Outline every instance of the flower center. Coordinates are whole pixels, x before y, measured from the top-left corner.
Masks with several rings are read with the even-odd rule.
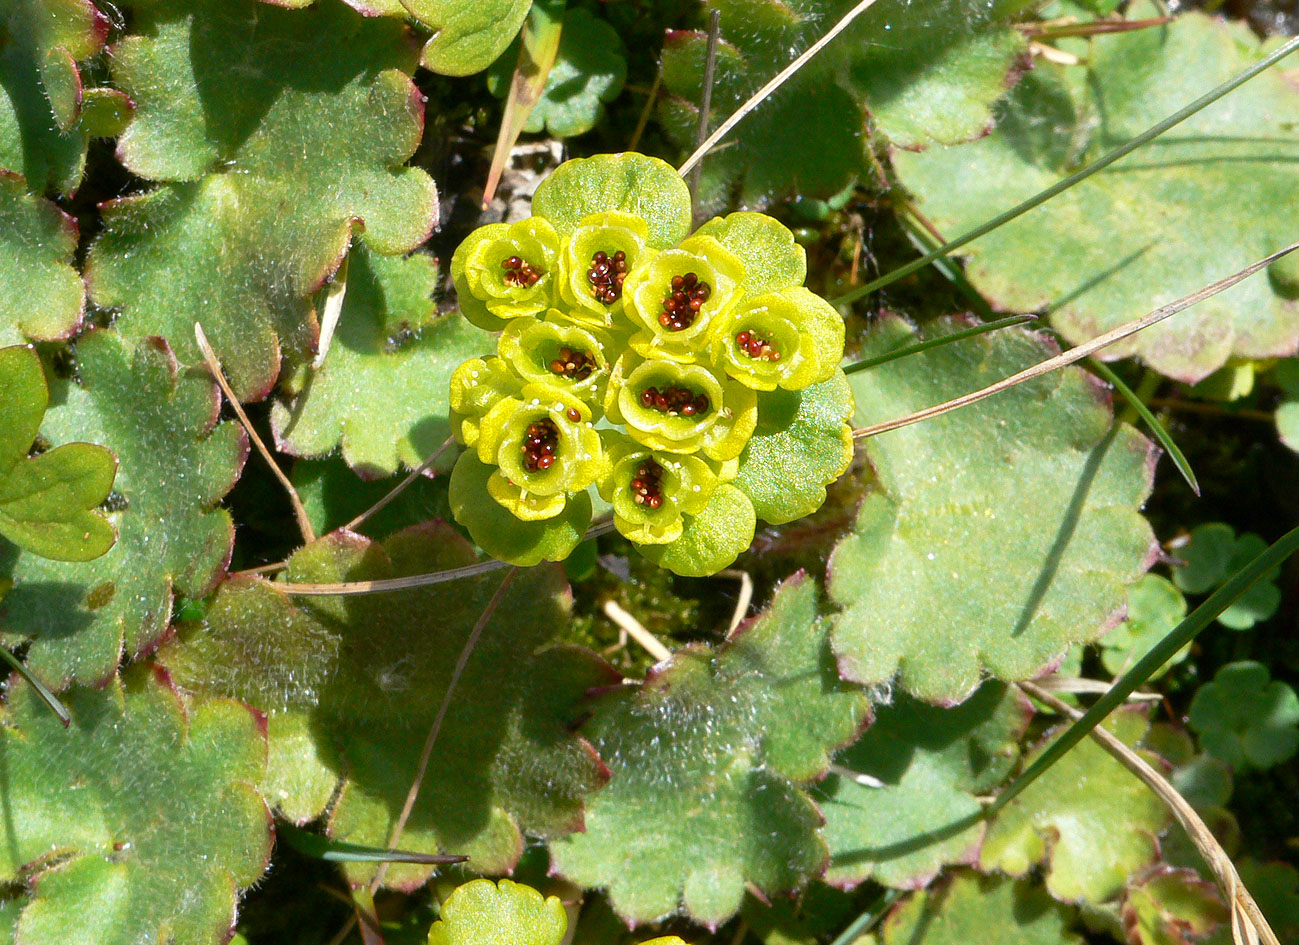
[[[662,504],[663,498],[661,488],[661,481],[664,471],[660,465],[652,459],[648,459],[637,468],[636,476],[631,480],[630,487],[633,500],[636,504],[645,505],[652,509],[658,509]]]
[[[530,424],[527,428],[520,448],[524,455],[524,466],[530,473],[546,470],[553,464],[559,439],[559,432],[553,421],[547,417]]]
[[[675,386],[668,386],[661,389],[651,386],[642,391],[639,399],[642,407],[673,415],[692,417],[706,413],[711,405],[706,394],[696,393],[686,388]]]
[[[594,254],[591,267],[586,275],[592,287],[592,294],[595,299],[607,305],[612,304],[621,298],[623,285],[628,269],[625,252],[617,250],[611,257],[603,251],[599,251]]]
[[[557,357],[549,362],[549,372],[570,380],[584,381],[595,371],[598,366],[591,352],[580,352],[566,346],[560,348]]]
[[[501,265],[505,272],[503,279],[507,285],[519,287],[529,287],[533,285],[545,274],[543,270],[528,263],[518,256],[511,256],[501,261]]]
[[[735,338],[736,343],[751,359],[772,362],[779,362],[782,356],[770,336],[765,337],[754,331],[745,330],[738,333]]]
[[[711,295],[711,286],[706,282],[701,282],[693,271],[682,275],[674,276],[671,281],[671,293],[662,300],[663,311],[659,316],[659,323],[665,328],[674,332],[689,328],[694,322],[702,306]]]

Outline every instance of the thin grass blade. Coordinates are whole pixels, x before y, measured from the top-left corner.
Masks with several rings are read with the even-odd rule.
[[[23,662],[16,657],[6,648],[0,646],[0,656],[29,684],[56,715],[60,720],[65,728],[70,725],[70,716],[66,708],[54,694],[30,672]]]
[[[469,858],[463,855],[429,854],[400,850],[377,848],[358,844],[336,841],[286,823],[279,823],[276,834],[297,851],[311,858],[334,862],[395,862],[439,865],[463,862]]]
[[[985,323],[947,335],[936,337],[845,366],[843,370],[845,374],[849,375],[927,350],[992,331],[1036,321],[1036,315],[1020,314]]]
[[[1164,426],[1141,399],[1110,367],[1095,359],[1089,359],[1089,367],[1114,387],[1125,399],[1143,420],[1161,446],[1165,449],[1179,472],[1197,497],[1201,494],[1197,478],[1187,459]]]

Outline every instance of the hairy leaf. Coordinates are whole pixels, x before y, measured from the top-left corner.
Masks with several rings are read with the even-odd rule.
[[[1010,802],[989,826],[980,858],[980,868],[1021,877],[1038,864],[1045,862],[1045,883],[1052,896],[1063,901],[1101,903],[1118,895],[1130,877],[1159,858],[1158,835],[1173,821],[1165,803],[1093,741],[1085,739]],[[1150,726],[1143,707],[1127,706],[1116,711],[1103,725],[1127,746],[1136,748]],[[1050,732],[1025,760],[1030,764],[1060,731]],[[1158,768],[1159,757],[1140,748],[1137,752]]]
[[[285,385],[297,396],[290,404],[275,404],[271,421],[281,448],[298,456],[321,457],[340,445],[345,461],[366,476],[390,475],[403,464],[415,468],[449,436],[447,378],[458,363],[491,349],[490,340],[455,313],[437,319],[431,299],[438,272],[431,256],[417,255],[406,259],[381,257],[358,245],[350,257],[346,295],[338,328],[324,364],[318,369],[301,367]],[[393,338],[395,326],[407,324],[416,332],[412,338]]]
[[[228,512],[214,507],[236,482],[247,453],[247,439],[237,424],[217,424],[218,395],[210,376],[179,371],[169,348],[157,339],[132,346],[110,331],[95,331],[78,340],[76,365],[80,383],[60,382],[42,430],[54,445],[93,439],[115,452],[119,466],[110,521],[118,531],[118,541],[104,556],[86,563],[56,564],[27,553],[13,554],[0,548],[0,572],[15,584],[0,603],[0,626],[11,643],[29,638],[28,664],[34,673],[52,685],[101,682],[112,676],[122,655],[132,657],[148,650],[168,628],[174,595],[201,597],[218,581],[229,561],[235,531]]]
[[[1255,661],[1242,661],[1229,664],[1219,669],[1212,682],[1206,683],[1197,690],[1191,704],[1188,719],[1205,749],[1213,756],[1239,769],[1248,765],[1260,768],[1269,768],[1294,756],[1299,749],[1299,697],[1289,685],[1279,680],[1270,680],[1269,668]]]
[[[817,832],[821,816],[800,785],[825,772],[832,750],[853,739],[868,714],[864,697],[840,682],[827,646],[828,621],[818,616],[815,584],[802,574],[781,585],[766,613],[737,629],[719,649],[691,645],[655,668],[642,687],[614,689],[598,704],[588,732],[613,773],[609,784],[589,800],[585,831],[551,844],[554,868],[581,885],[607,887],[615,909],[628,920],[645,923],[674,913],[681,906],[699,921],[715,926],[737,912],[748,884],[768,894],[795,889],[823,870],[828,852]]]
[[[856,531],[836,548],[831,561],[830,592],[846,609],[835,630],[834,645],[846,675],[863,683],[884,682],[897,673],[902,688],[926,700],[955,702],[963,699],[986,673],[1007,680],[1034,678],[1075,644],[1097,640],[1122,617],[1126,587],[1141,576],[1157,551],[1151,529],[1138,510],[1150,491],[1155,454],[1151,443],[1126,424],[1114,425],[1108,397],[1094,378],[1077,368],[1049,374],[972,406],[866,440],[865,451],[877,475],[857,517]],[[887,420],[984,386],[1054,354],[1054,344],[1033,332],[1011,329],[963,340],[853,374],[851,380],[860,424]],[[867,340],[862,353],[868,357],[916,342],[916,334],[897,318],[885,318]],[[946,318],[930,330],[931,336],[965,328],[965,322]]]
[[[1000,945],[1081,945],[1083,939],[1067,929],[1070,917],[1067,911],[1033,884],[984,876],[968,871],[960,871],[934,890],[913,894],[889,915],[883,926],[882,945],[965,945],[972,942],[996,942]]]
[[[85,291],[80,277],[72,264],[77,242],[77,226],[73,219],[60,211],[52,202],[27,194],[23,178],[0,172],[0,344],[12,344],[30,340],[47,341],[63,339],[73,334],[81,323],[85,305]]]
[[[1275,68],[1119,162],[974,244],[965,275],[998,307],[1021,311],[1046,308],[1068,342],[1076,343],[1113,328],[1280,248],[1293,238],[1296,216],[1289,195],[1299,151],[1299,90]],[[898,174],[938,229],[951,238],[1052,184],[1088,161],[1128,140],[1259,58],[1259,44],[1242,24],[1227,25],[1199,14],[1186,14],[1164,27],[1096,37],[1085,68],[1040,64],[1012,91],[1001,107],[995,133],[968,145],[894,156]],[[1159,372],[1187,382],[1202,379],[1234,357],[1258,358],[1292,354],[1299,345],[1299,300],[1276,279],[1257,277],[1105,350],[1105,358],[1137,355]],[[1128,11],[1133,18],[1159,15],[1154,4],[1140,3]]]
[[[140,666],[99,688],[78,688],[63,696],[74,721],[66,731],[26,683],[11,682],[0,740],[6,777],[0,790],[7,814],[0,826],[0,874],[6,882],[26,882],[17,940],[34,945],[124,945],[165,940],[181,945],[218,945],[228,940],[235,920],[236,892],[259,878],[269,858],[272,836],[270,815],[256,787],[266,767],[266,738],[257,715],[236,702],[218,699],[187,703],[170,686],[165,676]]]
[[[48,392],[41,362],[34,350],[23,347],[0,348],[0,416],[5,420],[0,435],[0,535],[27,551],[48,558],[66,561],[86,561],[99,557],[111,547],[117,535],[112,525],[95,508],[106,498],[112,487],[118,462],[105,448],[85,443],[69,443],[31,458],[27,457],[48,405]]]
[[[964,0],[941,0],[927,3],[877,4],[734,129],[726,146],[711,153],[705,165],[704,206],[726,205],[736,190],[739,204],[757,208],[795,192],[804,197],[828,197],[844,188],[862,168],[868,123],[902,148],[965,140],[981,133],[990,121],[991,105],[1001,95],[1024,42],[1007,24],[1008,17],[1026,4],[1020,0],[973,3]],[[758,0],[710,0],[709,7],[721,10],[721,37],[709,125],[714,127],[838,21],[854,4],[848,0]],[[692,147],[699,118],[707,40],[704,32],[670,32],[662,57],[663,80],[670,94],[659,107],[659,119],[671,138],[683,148]]]
[[[127,167],[140,176],[167,183],[149,192],[112,201],[104,209],[105,232],[94,244],[87,265],[87,281],[96,303],[122,309],[116,327],[129,336],[165,335],[185,362],[198,359],[192,326],[201,321],[236,391],[243,400],[265,396],[276,379],[282,351],[301,356],[314,345],[317,324],[310,296],[336,268],[354,232],[377,253],[402,254],[424,241],[436,220],[436,188],[424,170],[400,166],[414,152],[422,133],[423,101],[408,76],[415,66],[411,32],[395,18],[365,18],[335,1],[292,12],[249,0],[152,0],[134,6],[137,32],[115,46],[114,77],[137,104],[137,115],[120,140],[119,153]]]
[[[6,0],[0,4],[0,28],[5,40],[0,52],[0,169],[26,177],[35,192],[49,189],[64,195],[74,191],[81,179],[86,159],[87,135],[77,124],[82,102],[82,82],[77,63],[94,55],[106,39],[108,23],[89,0]]]
[[[266,794],[293,821],[306,822],[323,812],[337,784],[342,792],[330,811],[329,834],[337,840],[384,847],[410,787],[423,744],[443,698],[461,647],[503,579],[498,573],[391,595],[292,599],[261,579],[235,579],[222,586],[202,625],[188,627],[158,655],[181,685],[241,698],[268,713],[271,754]],[[400,843],[404,850],[466,854],[476,871],[498,873],[511,869],[522,850],[521,830],[548,837],[581,828],[584,795],[602,782],[607,773],[586,742],[570,732],[586,689],[609,682],[609,670],[583,650],[549,647],[567,618],[568,592],[561,568],[543,567],[519,574],[501,601],[469,659],[440,732],[419,798]],[[447,524],[429,524],[400,531],[381,545],[346,532],[336,532],[299,551],[291,558],[286,577],[294,582],[364,580],[436,571],[473,563],[472,548]],[[432,873],[428,867],[395,863],[385,876],[387,884],[408,890],[421,884]],[[374,865],[348,864],[347,873],[356,884],[371,878]]]
[[[990,682],[960,706],[940,709],[901,695],[894,704],[878,708],[876,720],[860,741],[837,759],[841,770],[812,792],[826,818],[825,836],[833,859],[825,880],[840,885],[854,885],[868,879],[893,887],[918,888],[928,884],[945,864],[976,862],[984,828],[977,797],[989,793],[1010,771],[1019,755],[1018,743],[1032,714],[1031,705],[1002,683]],[[873,778],[884,786],[867,786],[850,778],[846,771]]]
[[[627,65],[618,33],[609,23],[580,8],[565,12],[558,52],[540,97],[522,128],[523,132],[536,133],[545,130],[557,139],[585,134],[599,124],[604,115],[604,103],[612,101],[621,91],[626,77]],[[488,74],[488,85],[493,94],[501,98],[508,94],[517,60],[517,42],[499,58]]]
[[[544,897],[534,888],[503,879],[496,883],[480,878],[457,887],[443,903],[439,920],[430,927],[427,945],[506,945],[561,945],[569,922],[561,902],[556,896]]]

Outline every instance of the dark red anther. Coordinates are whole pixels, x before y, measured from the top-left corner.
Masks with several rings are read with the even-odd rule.
[[[543,418],[529,425],[525,431],[524,438],[520,448],[524,455],[524,467],[530,472],[538,472],[549,468],[554,462],[559,439],[559,432],[554,422],[548,418]]]
[[[649,387],[641,392],[639,399],[641,406],[658,412],[691,417],[708,412],[709,401],[706,395],[695,393],[686,388],[673,386],[663,388]]]
[[[570,380],[584,381],[596,370],[598,366],[591,352],[576,351],[569,347],[560,347],[557,357],[549,361],[548,368],[550,372]]]
[[[501,263],[502,268],[506,270],[503,280],[508,285],[523,287],[529,287],[536,284],[545,271],[528,263],[516,255],[504,259]]]
[[[644,461],[638,468],[635,476],[631,481],[629,487],[634,503],[641,505],[646,505],[653,510],[661,507],[663,500],[661,489],[661,482],[664,471],[660,465],[651,458]]]
[[[567,409],[566,414],[569,420],[575,423],[581,421],[581,413],[575,408],[571,407]]]
[[[602,251],[597,251],[592,258],[592,264],[587,273],[588,280],[592,286],[592,295],[596,300],[608,305],[618,301],[622,294],[622,288],[628,268],[624,251],[616,251],[612,257]]]
[[[663,312],[658,319],[661,326],[671,331],[681,331],[691,326],[711,292],[709,284],[698,280],[696,273],[690,272],[672,277],[670,293],[662,300]]]
[[[738,333],[735,337],[735,344],[751,359],[777,363],[781,358],[780,352],[772,337],[764,337],[757,332],[745,330]]]

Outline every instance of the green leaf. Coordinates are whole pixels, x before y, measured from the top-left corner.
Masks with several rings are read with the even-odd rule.
[[[1268,768],[1288,760],[1299,750],[1299,697],[1289,685],[1279,680],[1272,681],[1267,666],[1253,661],[1241,661],[1222,666],[1212,681],[1201,686],[1195,693],[1187,716],[1190,724],[1208,753],[1238,769],[1246,767]]]
[[[530,567],[545,561],[562,561],[582,541],[592,518],[592,506],[589,492],[581,492],[568,499],[559,513],[550,518],[524,521],[498,502],[489,492],[488,481],[498,469],[482,462],[473,450],[467,450],[458,460],[450,478],[448,498],[455,520],[466,528],[479,546],[491,556],[521,567]]]
[[[739,910],[747,884],[769,895],[798,888],[824,868],[828,852],[817,832],[821,815],[800,786],[825,772],[831,751],[853,739],[869,711],[863,695],[841,683],[826,644],[829,622],[818,615],[816,584],[800,574],[779,587],[767,612],[737,629],[719,649],[691,645],[656,667],[641,688],[615,688],[599,702],[587,730],[613,774],[609,784],[589,800],[585,831],[551,844],[553,869],[580,885],[608,887],[613,907],[627,920],[648,923],[684,908],[695,919],[715,927]]]
[[[698,229],[697,234],[711,236],[744,264],[746,294],[753,296],[803,285],[807,274],[806,250],[794,240],[794,234],[776,219],[764,214],[743,211],[711,219]]]
[[[150,649],[169,626],[173,593],[192,598],[204,596],[223,574],[230,558],[234,532],[230,514],[215,507],[236,481],[247,453],[247,439],[236,423],[217,424],[218,394],[209,376],[179,372],[169,348],[156,339],[135,347],[109,331],[94,331],[78,340],[75,362],[80,383],[59,382],[42,430],[54,445],[95,438],[113,451],[119,460],[114,509],[107,518],[118,531],[118,541],[105,555],[87,563],[59,564],[0,548],[0,574],[12,579],[14,587],[0,602],[0,625],[10,645],[29,638],[28,665],[39,678],[57,687],[73,682],[100,683],[112,676],[122,656],[134,657]]]
[[[1071,344],[1091,338],[1275,250],[1293,238],[1293,217],[1288,211],[1294,161],[1299,154],[1299,93],[1276,67],[1137,152],[1054,198],[1048,206],[975,242],[965,275],[996,307],[1019,311],[1049,308],[1054,324]],[[897,173],[940,232],[957,234],[1065,177],[1083,163],[1132,138],[1191,99],[1261,58],[1259,42],[1243,27],[1189,12],[1163,27],[1095,37],[1085,67],[1064,68],[1041,62],[1003,101],[994,133],[968,145],[895,155]],[[1257,358],[1292,354],[1299,341],[1299,303],[1272,280],[1256,278],[1105,350],[1107,359],[1135,355],[1166,376],[1193,382],[1205,377],[1234,357]],[[1159,15],[1154,4],[1141,3],[1127,11],[1133,19]],[[1129,223],[1118,229],[1106,224],[1118,214]]]
[[[1192,870],[1159,866],[1128,886],[1121,904],[1121,916],[1128,943],[1132,945],[1187,945],[1211,934],[1227,920],[1227,912],[1213,884],[1202,879]]]
[[[6,426],[0,433],[0,536],[33,554],[62,561],[88,561],[103,555],[114,543],[117,533],[105,517],[95,509],[110,493],[117,468],[116,458],[105,448],[85,443],[69,443],[31,458],[27,455],[40,427],[49,399],[41,361],[33,349],[22,347],[0,348],[0,414]]]
[[[433,71],[446,75],[459,76],[468,75],[485,69],[505,51],[520,29],[532,5],[531,0],[476,0],[472,4],[459,0],[401,0],[402,6],[433,34],[422,50],[421,64]]]
[[[428,945],[561,945],[569,922],[563,906],[556,896],[545,897],[533,888],[504,879],[496,883],[479,878],[456,888],[441,906],[441,917],[429,930]]]
[[[71,336],[81,324],[85,303],[85,290],[80,276],[72,264],[77,244],[76,222],[51,202],[28,194],[21,178],[0,171],[0,344],[60,340]]]
[[[980,868],[1022,877],[1041,862],[1045,864],[1045,884],[1052,895],[1061,901],[1100,903],[1117,896],[1132,875],[1158,860],[1158,836],[1173,820],[1164,802],[1092,740],[1079,743],[1003,809],[989,827],[980,856]],[[1143,707],[1126,706],[1114,712],[1103,726],[1129,747],[1136,748],[1150,726]],[[1030,764],[1063,729],[1057,727],[1025,759]],[[1139,748],[1136,752],[1157,768],[1163,763],[1154,753]]]
[[[272,837],[270,814],[255,788],[265,769],[266,741],[257,716],[245,706],[226,700],[184,701],[162,675],[139,666],[101,688],[78,688],[65,695],[74,722],[66,731],[27,685],[18,682],[10,689],[0,741],[5,760],[4,805],[9,814],[0,827],[0,874],[6,882],[26,882],[26,894],[18,924],[18,940],[36,945],[82,942],[117,945],[166,940],[181,945],[217,945],[227,940],[235,922],[236,891],[257,880],[269,860]]]
[[[10,0],[0,7],[0,29],[6,39],[0,53],[0,168],[27,178],[36,193],[50,189],[61,194],[70,194],[81,181],[86,156],[87,134],[76,126],[83,92],[77,64],[98,53],[107,35],[108,23],[89,0]]]
[[[981,134],[990,121],[992,103],[1002,94],[1025,41],[1006,23],[1025,2],[1002,0],[989,4],[942,0],[923,4],[879,4],[863,13],[848,29],[748,117],[706,161],[703,205],[712,208],[729,203],[732,191],[738,190],[738,204],[759,208],[795,192],[805,198],[827,198],[845,188],[862,169],[868,123],[901,148],[962,141]],[[721,38],[709,125],[714,128],[769,79],[825,33],[854,5],[850,0],[811,0],[792,7],[777,0],[710,0],[709,8],[721,11]],[[692,148],[699,117],[707,39],[703,32],[670,31],[661,59],[664,83],[669,92],[657,114],[669,137],[682,148]]]
[[[1176,586],[1160,575],[1146,574],[1129,589],[1127,618],[1100,641],[1101,662],[1110,674],[1117,677],[1126,672],[1157,643],[1170,633],[1187,614],[1187,602]],[[1190,651],[1189,645],[1182,649],[1150,678],[1156,679],[1186,658]]]
[[[497,574],[388,595],[291,599],[266,580],[241,578],[223,584],[203,623],[189,626],[157,656],[182,686],[241,698],[267,713],[271,760],[264,792],[289,820],[306,822],[329,808],[328,835],[343,842],[385,847],[415,774],[422,746],[449,684],[456,657],[502,580]],[[590,654],[571,647],[550,647],[568,619],[569,593],[560,567],[543,567],[519,574],[495,610],[467,664],[438,737],[417,803],[399,844],[405,850],[469,855],[472,870],[493,873],[510,871],[522,850],[522,831],[547,838],[581,828],[584,796],[608,775],[588,743],[571,732],[588,688],[609,683],[611,673]],[[405,529],[381,544],[339,531],[295,553],[285,576],[294,583],[369,580],[442,570],[473,563],[472,549],[450,526],[438,523]],[[399,889],[415,889],[432,874],[428,866],[392,864],[384,882]],[[370,881],[374,864],[350,864],[345,871],[354,884]]]
[[[1138,510],[1150,492],[1155,457],[1150,442],[1126,424],[1113,424],[1108,394],[1091,374],[1067,367],[965,408],[865,440],[865,453],[876,473],[852,534],[836,548],[831,561],[830,592],[846,609],[835,631],[834,645],[846,675],[863,683],[884,682],[897,673],[902,688],[929,701],[959,701],[973,690],[984,673],[1011,681],[1036,677],[1074,645],[1096,640],[1121,619],[1127,587],[1145,573],[1157,550],[1150,527]],[[990,384],[1057,353],[1053,344],[1038,334],[1012,327],[876,366],[851,376],[859,425],[893,418]],[[917,334],[897,318],[883,319],[862,350],[867,357],[916,342]],[[930,336],[965,328],[962,319],[942,319],[929,329]]]
[[[753,504],[744,492],[728,482],[717,487],[707,505],[699,514],[684,516],[683,529],[679,538],[670,543],[640,545],[638,551],[647,558],[679,575],[691,577],[710,576],[727,567],[742,553],[747,550],[752,542],[756,526],[756,517]]]
[[[854,885],[869,879],[890,887],[911,889],[927,885],[945,865],[976,862],[984,828],[977,797],[988,793],[1008,775],[1019,755],[1018,743],[1033,713],[1030,704],[1002,683],[989,682],[959,707],[940,708],[900,695],[892,705],[878,707],[876,719],[860,741],[838,759],[839,768],[880,781],[883,786],[867,786],[837,771],[812,793],[826,816],[825,836],[833,859],[825,880],[838,885]]]
[[[773,524],[784,524],[819,510],[826,500],[826,487],[844,473],[853,460],[853,443],[849,422],[854,409],[852,389],[840,371],[828,381],[797,391],[776,390],[759,397],[757,426],[743,453],[734,485],[751,498],[758,518]]]
[[[557,139],[583,135],[600,123],[604,115],[604,103],[614,100],[621,91],[626,77],[627,65],[618,33],[609,23],[594,16],[583,8],[569,9],[564,16],[558,52],[540,97],[522,128],[523,132],[536,133],[544,130]],[[495,97],[502,98],[508,94],[517,57],[514,53],[518,41],[498,59],[487,75],[488,86]]]
[[[1072,915],[1061,905],[1053,901],[1036,885],[1020,881],[1011,881],[964,870],[954,873],[937,888],[911,895],[888,916],[883,924],[881,945],[965,945],[972,942],[996,942],[1000,945],[1082,945],[1083,939],[1068,929]]]
[[[1173,567],[1173,581],[1184,592],[1198,594],[1213,590],[1266,548],[1266,542],[1257,534],[1247,533],[1237,536],[1234,529],[1226,523],[1216,522],[1199,525],[1191,531],[1189,543],[1177,550],[1177,556],[1185,564]],[[1250,629],[1258,622],[1270,618],[1280,606],[1281,592],[1275,582],[1280,569],[1275,569],[1249,588],[1217,618],[1218,622],[1234,630]]]
[[[122,309],[115,327],[132,338],[156,334],[167,338],[184,361],[198,360],[192,326],[201,321],[240,399],[264,397],[276,379],[282,352],[301,358],[315,343],[317,326],[310,296],[338,266],[353,234],[379,254],[401,254],[424,242],[437,218],[436,188],[424,170],[401,166],[416,150],[422,130],[423,100],[408,77],[416,65],[405,25],[391,18],[366,18],[333,1],[294,12],[246,0],[152,0],[133,7],[135,33],[114,47],[113,76],[137,105],[136,117],[119,141],[119,155],[133,173],[165,184],[149,192],[112,201],[104,209],[105,231],[92,246],[86,274],[92,298],[100,305]]]
[[[381,257],[358,245],[350,257],[347,289],[339,325],[324,364],[317,370],[303,366],[285,384],[296,399],[274,405],[271,422],[281,449],[297,456],[321,457],[340,445],[345,462],[367,477],[390,475],[402,465],[417,467],[449,436],[447,377],[457,364],[490,348],[490,340],[455,313],[435,319],[431,296],[436,287],[437,269],[431,257],[419,254],[406,259]],[[413,339],[391,340],[392,326],[404,322],[419,330]]]
[[[668,249],[683,240],[690,231],[692,216],[690,194],[684,182],[673,167],[659,159],[632,152],[569,160],[542,182],[531,203],[534,215],[545,218],[565,241],[586,217],[610,211],[618,211],[643,218],[649,226],[648,244],[657,249]]]

